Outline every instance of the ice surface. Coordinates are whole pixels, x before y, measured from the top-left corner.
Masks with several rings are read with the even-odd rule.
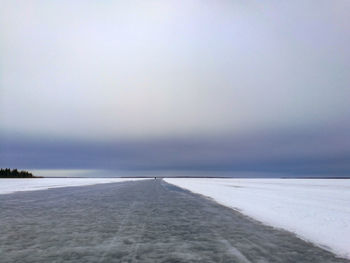
[[[341,256],[350,258],[350,180],[346,179],[201,179],[170,179],[164,179],[167,182],[189,190],[212,198],[223,205],[233,208],[264,223],[296,233],[300,237],[328,249]]]
[[[0,194],[7,194],[16,192],[21,191],[27,191],[40,190],[52,188],[62,187],[79,186],[99,184],[106,183],[112,183],[128,181],[135,180],[142,180],[145,178],[83,178],[33,178],[19,179],[0,179]]]
[[[95,185],[82,187],[59,188],[40,191],[28,191],[0,196],[0,262],[43,263],[51,262],[84,263],[143,262],[141,263],[180,262],[203,263],[233,262],[310,263],[341,263],[350,262],[336,257],[330,253],[300,239],[285,231],[279,231],[250,219],[228,208],[160,180],[141,180],[143,181]]]

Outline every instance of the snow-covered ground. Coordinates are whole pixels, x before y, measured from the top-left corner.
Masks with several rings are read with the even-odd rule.
[[[91,185],[105,183],[109,183],[122,182],[136,180],[143,180],[144,178],[99,178],[29,178],[25,179],[0,179],[0,194],[7,194],[20,191],[27,191],[40,190],[52,188],[63,187],[78,186]]]
[[[219,203],[237,210],[266,224],[293,232],[304,239],[326,248],[341,256],[350,258],[350,180],[346,179],[181,179],[170,179],[164,179],[167,182],[189,190],[212,198]]]

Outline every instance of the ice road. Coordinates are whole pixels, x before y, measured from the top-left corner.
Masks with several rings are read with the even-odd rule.
[[[329,252],[304,241],[288,232],[263,225],[231,209],[160,180],[143,180],[143,181],[103,184],[88,186],[60,188],[29,192],[19,192],[0,196],[0,262],[175,262],[324,262],[349,262],[348,260],[338,258]]]

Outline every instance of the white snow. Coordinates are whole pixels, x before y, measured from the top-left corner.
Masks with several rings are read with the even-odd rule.
[[[340,256],[350,258],[350,180],[346,179],[201,179],[190,179],[170,178],[164,180],[167,182],[214,199],[217,202],[237,210],[265,224],[284,229],[293,232],[301,238],[312,242],[320,246],[332,251]]]
[[[138,180],[142,180],[145,178],[35,178],[19,179],[0,179],[0,194],[7,194],[16,192],[21,191],[28,191],[41,190],[45,189],[62,187],[81,186],[99,184],[108,183],[112,183],[130,181]]]

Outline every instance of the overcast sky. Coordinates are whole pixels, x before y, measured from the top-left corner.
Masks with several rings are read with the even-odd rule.
[[[299,173],[350,174],[350,149],[349,145],[350,117],[350,0],[271,1],[220,1],[63,1],[32,1],[0,0],[0,167],[94,169],[196,170],[265,171]]]

